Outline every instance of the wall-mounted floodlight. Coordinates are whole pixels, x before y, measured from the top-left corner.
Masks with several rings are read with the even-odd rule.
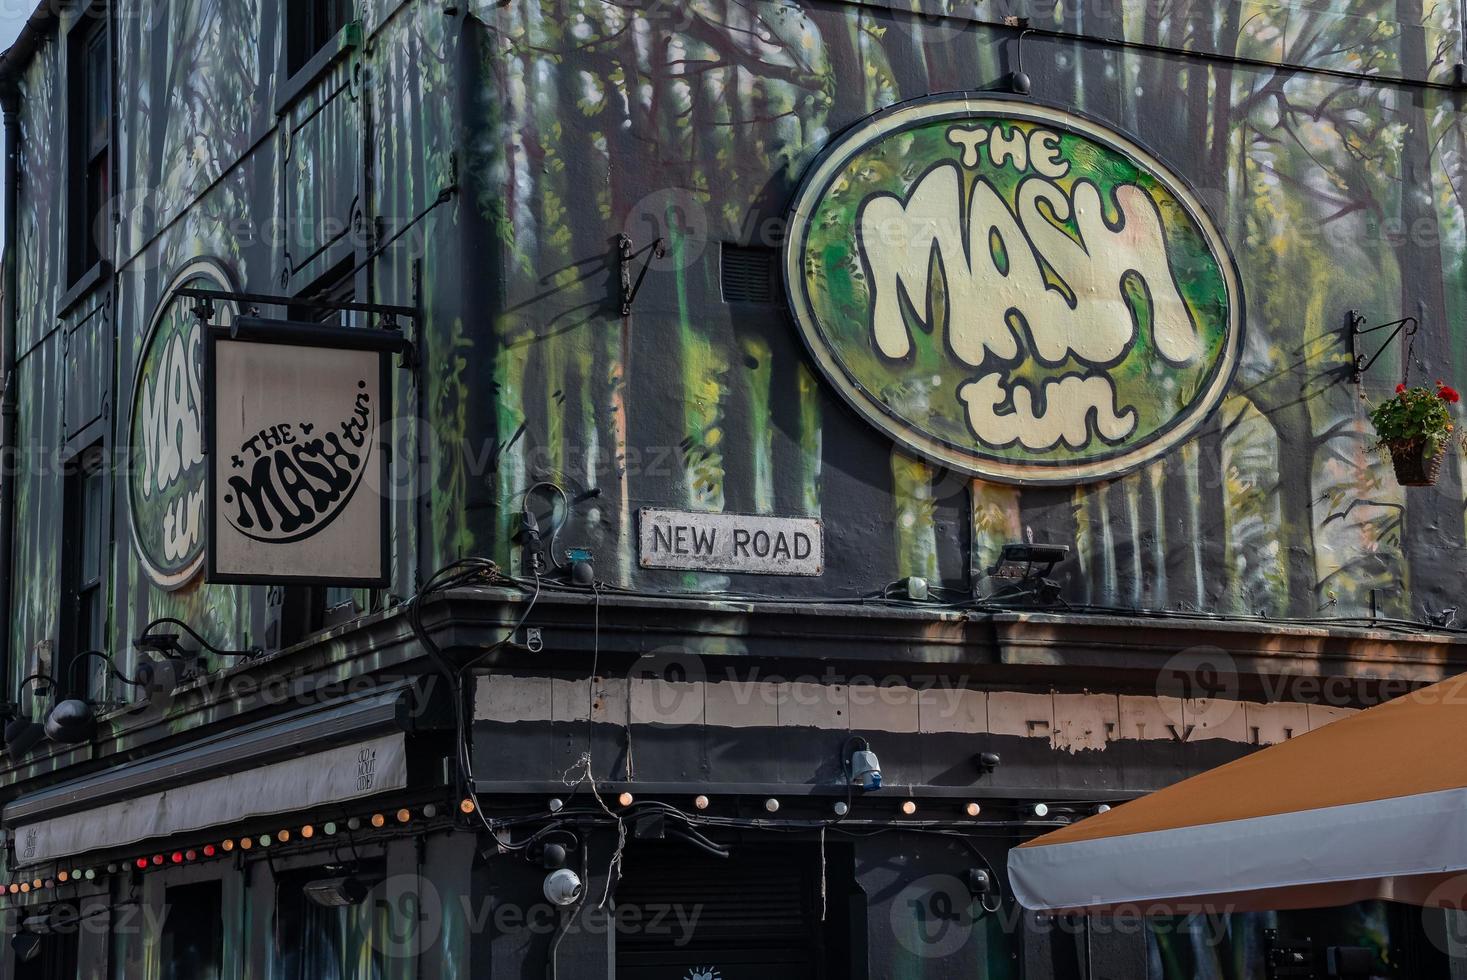
[[[990,577],[1003,583],[991,596],[984,597],[984,601],[995,604],[1020,605],[1051,605],[1061,600],[1061,585],[1049,577],[1057,565],[1068,557],[1070,549],[1067,545],[1023,543],[1004,545],[996,562],[986,571]]]
[[[866,791],[872,791],[880,788],[882,784],[882,774],[879,760],[865,739],[858,736],[854,736],[845,743],[848,749],[853,745],[857,746],[856,750],[850,753],[845,764],[846,773],[850,784]]]
[[[48,695],[56,682],[46,674],[37,673],[24,678],[17,687],[17,704],[7,707],[11,715],[4,728],[5,754],[11,762],[18,762],[45,738],[44,727],[23,712],[19,703],[19,699],[26,685],[37,682],[43,682],[48,686],[36,686],[32,692],[32,697]]]
[[[91,741],[96,735],[96,716],[95,705],[90,701],[78,698],[69,698],[57,704],[47,715],[44,725],[45,735],[53,741],[62,744],[77,744]],[[123,683],[136,687],[145,687],[144,682],[130,678],[120,672],[111,658],[102,651],[90,650],[73,657],[67,669],[70,690],[77,690],[76,667],[88,659],[99,659],[106,665],[111,675]]]
[[[332,908],[346,907],[359,905],[366,901],[370,891],[366,883],[353,876],[345,876],[313,880],[303,886],[303,892],[306,898],[317,905]]]

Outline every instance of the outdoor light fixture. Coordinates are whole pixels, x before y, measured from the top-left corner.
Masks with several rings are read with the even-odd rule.
[[[432,819],[436,817],[438,813],[438,809],[436,805],[431,803],[426,805],[422,808],[422,816],[427,819]]]
[[[1024,96],[1030,95],[1032,88],[1032,82],[1029,75],[1023,70],[1023,45],[1025,37],[1032,32],[1028,25],[1028,17],[1017,18],[1017,23],[1020,29],[1016,44],[1015,68],[1006,75],[1003,82],[1011,93]]]
[[[556,843],[550,843],[545,845],[541,856],[542,866],[550,871],[562,868],[566,865],[568,852],[564,845]]]
[[[996,563],[986,570],[990,577],[1006,583],[984,601],[997,604],[1038,605],[1051,605],[1061,600],[1060,584],[1049,577],[1057,565],[1068,557],[1070,549],[1067,545],[1024,543],[1004,545]]]
[[[907,816],[912,816],[916,814],[917,810],[917,806],[915,802],[911,800],[906,800],[901,805],[901,812]]]
[[[622,792],[618,798],[618,802],[621,807],[628,807],[632,805],[634,801],[634,797],[632,793],[628,792]]]
[[[88,703],[80,699],[68,699],[59,703],[48,713],[43,728],[44,733],[51,741],[63,744],[74,744],[90,742],[96,734],[96,722],[94,708]]]
[[[405,824],[411,821],[411,813],[409,809],[405,808],[397,810],[396,818],[399,823]]]
[[[1099,815],[1108,812],[1113,808],[1110,805],[1102,803],[1094,807],[1093,814]]]
[[[460,802],[459,807],[461,813],[468,815],[474,813],[477,808],[475,802],[472,798],[465,798]]]
[[[372,814],[371,821],[372,828],[380,829],[385,826],[386,819],[384,815],[380,813]]]
[[[366,901],[370,893],[368,886],[359,879],[351,876],[312,880],[303,886],[303,892],[306,898],[317,905],[330,908],[339,908],[359,905]]]
[[[977,818],[981,813],[981,805],[976,802],[968,802],[964,808],[964,813],[971,818]]]
[[[133,641],[133,648],[152,652],[169,661],[186,660],[197,656],[197,651],[185,650],[180,641],[180,634],[176,632],[166,632],[156,629],[161,626],[174,626],[183,631],[202,649],[223,657],[251,657],[260,655],[264,650],[259,647],[236,650],[219,648],[211,644],[200,634],[186,623],[174,617],[160,617],[148,623],[139,637]]]
[[[548,808],[551,813],[558,813],[563,808],[564,804],[562,800],[558,798],[552,798],[548,803]]]
[[[1030,814],[1037,818],[1042,818],[1047,816],[1050,812],[1047,804],[1043,803],[1035,803],[1029,809]]]
[[[838,801],[833,804],[833,811],[837,817],[844,817],[849,813],[850,807],[845,801]]]
[[[867,791],[878,790],[883,782],[879,760],[864,738],[853,736],[847,740],[847,748],[856,743],[861,747],[850,754],[846,766],[849,783]]]
[[[777,813],[780,807],[780,803],[778,799],[774,798],[770,798],[765,801],[764,807],[768,813]]]
[[[92,741],[96,733],[95,704],[82,698],[69,698],[57,704],[48,714],[44,724],[45,735],[52,741],[62,744],[78,744]],[[77,666],[89,659],[96,658],[103,662],[112,676],[127,685],[141,688],[146,686],[146,682],[128,677],[119,671],[111,657],[99,650],[90,650],[75,655],[67,666],[66,673],[70,691],[80,690],[76,675]]]
[[[17,687],[17,704],[10,708],[16,713],[4,726],[5,754],[13,762],[18,762],[36,746],[45,736],[44,726],[28,717],[20,715],[19,697],[26,684],[41,681],[53,686],[55,682],[48,674],[36,673],[24,678]],[[37,687],[32,692],[32,697],[39,695],[44,696],[50,692],[51,687]]]
[[[697,810],[706,810],[710,804],[709,798],[705,795],[699,795],[693,800],[694,806]]]

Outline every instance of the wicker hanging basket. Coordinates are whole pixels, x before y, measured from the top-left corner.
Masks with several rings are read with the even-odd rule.
[[[1408,442],[1390,443],[1389,447],[1398,483],[1403,486],[1412,487],[1434,486],[1437,482],[1447,447],[1444,441],[1440,443],[1434,455],[1426,456],[1427,444],[1426,440],[1415,440]]]

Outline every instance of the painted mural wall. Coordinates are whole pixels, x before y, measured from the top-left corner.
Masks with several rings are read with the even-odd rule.
[[[1366,409],[1400,382],[1406,365],[1393,347],[1359,387],[1350,382],[1346,310],[1383,322],[1410,314],[1423,319],[1409,369],[1414,383],[1459,377],[1463,288],[1462,125],[1456,95],[1443,87],[1461,53],[1455,5],[1361,2],[1310,10],[1256,5],[1097,3],[1014,10],[1062,36],[1030,35],[1022,45],[1034,103],[1078,111],[1146,147],[1194,190],[1236,261],[1247,321],[1235,375],[1206,423],[1169,452],[1120,478],[1038,488],[968,480],[962,468],[923,463],[850,411],[812,364],[782,303],[726,304],[720,290],[722,245],[780,246],[794,194],[831,142],[878,110],[935,93],[999,88],[1020,59],[1015,30],[848,3],[689,3],[639,9],[598,3],[475,5],[464,44],[476,46],[470,132],[498,134],[468,147],[465,236],[499,278],[482,281],[469,306],[498,310],[493,355],[467,361],[464,376],[469,419],[492,420],[493,479],[485,486],[450,466],[453,484],[469,485],[470,515],[492,507],[498,522],[468,520],[459,535],[508,561],[523,489],[545,475],[599,495],[580,506],[560,540],[593,546],[601,575],[636,587],[861,595],[912,573],[966,593],[970,565],[983,568],[1001,543],[1026,537],[1076,546],[1062,573],[1073,604],[1277,617],[1361,618],[1375,601],[1384,614],[1415,620],[1456,604],[1451,568],[1464,543],[1459,455],[1436,490],[1404,492],[1372,447]],[[630,543],[637,507],[648,505],[824,517],[828,572],[812,583],[637,573]],[[616,315],[613,236],[623,231],[642,249],[667,238],[629,318]],[[1435,84],[1359,81],[1360,73]],[[899,171],[893,181],[910,192],[917,182]]]
[[[284,78],[279,1],[120,3],[113,53],[120,97],[113,140],[119,168],[112,286],[61,311],[66,121],[58,112],[69,69],[64,43],[45,44],[24,79],[18,342],[22,445],[12,683],[52,656],[61,626],[57,597],[65,518],[58,450],[100,438],[114,461],[109,632],[124,671],[138,630],[155,616],[177,615],[223,646],[268,645],[283,597],[279,591],[202,585],[196,576],[199,406],[192,396],[194,329],[186,308],[161,301],[181,281],[293,295],[355,261],[358,298],[405,304],[421,282],[420,368],[398,373],[392,451],[406,464],[394,502],[394,586],[359,605],[381,609],[451,558],[484,554],[519,569],[513,538],[527,489],[545,478],[564,484],[575,503],[557,542],[594,550],[598,576],[616,588],[856,598],[912,574],[966,597],[1001,544],[1031,537],[1076,548],[1059,571],[1072,606],[1356,620],[1372,607],[1411,621],[1454,605],[1466,531],[1460,454],[1435,490],[1401,490],[1371,446],[1366,409],[1402,379],[1462,381],[1467,372],[1467,141],[1453,66],[1464,58],[1458,4],[1423,0],[1360,0],[1314,5],[1096,0],[1084,4],[530,0],[444,4],[368,0],[336,60],[302,87]],[[1195,196],[1198,238],[1215,231],[1217,276],[1236,269],[1239,342],[1227,387],[1181,443],[1123,473],[1023,487],[918,458],[848,405],[809,353],[782,291],[727,303],[721,267],[728,244],[780,254],[797,191],[835,142],[890,106],[936,94],[996,89],[1021,62],[1009,14],[1046,30],[1022,41],[1031,105],[1055,108],[1152,154],[1166,194]],[[648,506],[822,518],[827,541],[823,576],[793,580],[639,570],[635,514]],[[1392,350],[1357,388],[1343,325],[1351,308],[1375,323],[1413,314],[1423,322],[1408,364]],[[650,270],[630,316],[622,316],[616,236],[625,232]],[[921,179],[872,154],[872,193],[907,194]],[[1183,942],[1152,944],[1157,975],[1186,975],[1199,951]],[[1206,303],[1207,284],[1181,276],[1177,292],[1194,312]],[[951,140],[925,162],[962,166],[965,147]],[[931,319],[898,304],[903,324]],[[1120,299],[1141,320],[1147,301]]]
[[[112,631],[118,651],[153,616],[179,614],[222,644],[269,643],[279,591],[209,587],[160,566],[196,559],[197,407],[188,399],[189,311],[159,299],[204,259],[214,282],[289,295],[382,246],[357,272],[357,297],[410,303],[418,274],[425,308],[419,372],[399,372],[393,450],[401,459],[393,596],[410,595],[418,572],[473,553],[519,568],[513,536],[528,487],[546,477],[566,485],[575,502],[557,545],[591,548],[602,580],[631,589],[854,597],[915,573],[961,596],[989,588],[981,573],[1001,543],[1029,538],[1075,546],[1060,572],[1072,605],[1355,620],[1372,608],[1413,621],[1457,604],[1453,572],[1465,538],[1460,454],[1437,489],[1402,491],[1371,444],[1366,409],[1400,380],[1461,379],[1464,286],[1463,125],[1451,79],[1461,46],[1456,4],[1397,0],[1306,11],[1251,5],[1097,3],[1016,11],[1044,31],[1023,40],[991,10],[978,20],[858,3],[619,4],[597,0],[471,5],[456,19],[419,2],[367,4],[339,59],[307,86],[283,85],[279,10],[266,1],[224,5],[169,3],[119,18],[115,286],[60,314],[65,123],[51,107],[67,82],[64,44],[44,45],[26,77],[19,295],[22,404],[21,551],[36,573],[21,580],[12,636],[34,665],[56,640],[62,485],[53,450],[99,432],[129,473],[113,481]],[[1231,383],[1183,441],[1121,476],[1034,487],[972,478],[970,468],[925,462],[848,407],[808,352],[782,294],[726,303],[719,268],[728,244],[779,250],[797,189],[832,144],[880,110],[931,94],[999,89],[1022,58],[1036,106],[1049,106],[1146,150],[1219,236],[1218,268],[1236,268],[1240,337]],[[646,506],[822,518],[827,538],[825,574],[800,581],[637,570],[635,513]],[[1351,308],[1375,322],[1413,314],[1423,321],[1408,366],[1393,348],[1356,387],[1343,323]],[[650,270],[630,316],[621,316],[615,235],[625,232]],[[178,349],[153,342],[160,329],[181,339],[183,394],[164,405],[157,387]],[[138,473],[165,476],[154,498]],[[897,171],[888,191],[915,186]],[[1196,312],[1197,281],[1181,289]]]

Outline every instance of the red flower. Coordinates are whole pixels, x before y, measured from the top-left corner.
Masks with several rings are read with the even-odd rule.
[[[1438,397],[1447,402],[1454,404],[1460,402],[1461,398],[1460,394],[1452,387],[1438,381],[1437,392]]]
[[[1397,385],[1395,392],[1398,395],[1403,393],[1407,390],[1407,386],[1403,383]]]

